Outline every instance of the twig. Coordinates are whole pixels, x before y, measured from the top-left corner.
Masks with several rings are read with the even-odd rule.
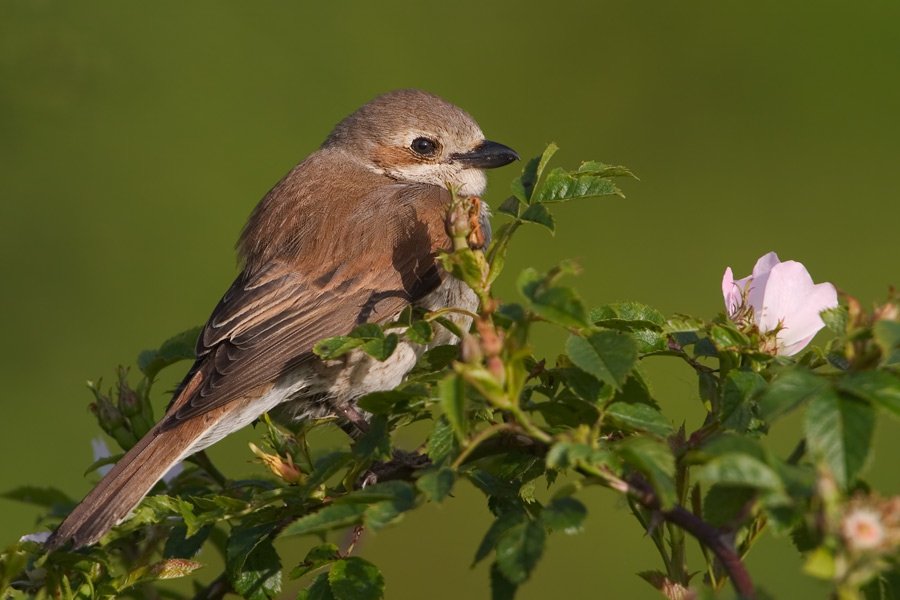
[[[224,572],[207,586],[198,592],[193,598],[193,600],[219,600],[229,593],[235,592],[228,581]]]
[[[736,591],[741,597],[750,599],[755,598],[755,591],[753,582],[735,549],[723,540],[722,532],[678,504],[671,509],[661,510],[659,499],[652,487],[643,480],[636,477],[629,481],[630,488],[629,493],[640,503],[649,509],[660,511],[665,520],[678,526],[692,535],[701,542],[715,554],[730,577]]]

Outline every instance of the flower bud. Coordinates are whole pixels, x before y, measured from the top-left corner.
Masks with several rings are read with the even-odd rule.
[[[258,456],[274,475],[289,483],[294,484],[301,482],[304,478],[302,471],[294,464],[290,455],[287,455],[286,460],[277,455],[269,454],[265,452],[252,443],[248,443],[251,451]]]

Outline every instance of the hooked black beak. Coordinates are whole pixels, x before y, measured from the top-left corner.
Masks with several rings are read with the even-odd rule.
[[[476,148],[469,152],[452,154],[451,158],[455,161],[461,162],[470,168],[489,169],[503,166],[520,159],[519,155],[512,149],[502,144],[493,141],[483,140]]]

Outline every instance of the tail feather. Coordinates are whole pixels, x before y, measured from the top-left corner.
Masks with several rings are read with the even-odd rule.
[[[196,438],[182,435],[178,428],[163,432],[156,426],[131,449],[84,499],[62,523],[47,542],[45,547],[48,552],[56,549],[72,539],[74,549],[96,542],[115,525],[126,517],[168,470],[189,452]]]

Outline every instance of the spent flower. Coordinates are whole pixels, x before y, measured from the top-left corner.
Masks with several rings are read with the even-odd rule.
[[[776,253],[771,252],[758,259],[751,275],[735,281],[731,268],[726,269],[722,282],[722,290],[728,316],[743,329],[756,328],[763,337],[760,349],[771,354],[792,355],[803,349],[824,326],[820,312],[838,307],[836,288],[830,283],[815,284],[804,265],[795,261],[781,262]]]

